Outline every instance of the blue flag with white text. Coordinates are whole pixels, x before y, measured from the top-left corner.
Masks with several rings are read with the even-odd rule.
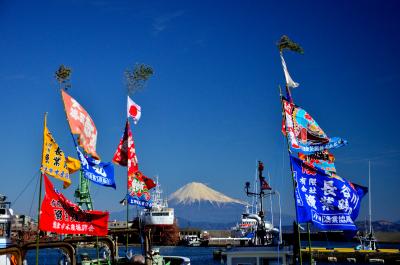
[[[358,215],[362,197],[368,192],[368,188],[357,185],[337,176],[333,177],[327,174],[322,170],[317,168],[311,164],[291,156],[291,161],[293,169],[293,175],[296,182],[296,202],[298,218],[299,223],[311,222],[320,229],[325,230],[357,230],[354,222]]]
[[[129,204],[133,205],[137,205],[144,208],[149,209],[151,209],[153,206],[153,202],[150,198],[150,200],[148,200],[143,196],[139,197],[136,195],[137,196],[132,196],[129,194],[127,194],[128,202]]]
[[[79,147],[75,147],[77,148],[78,155],[81,165],[81,169],[83,172],[83,176],[87,179],[97,184],[104,186],[116,188],[114,177],[114,167],[112,163],[108,163],[102,162],[91,157],[85,157],[83,153],[80,151]]]

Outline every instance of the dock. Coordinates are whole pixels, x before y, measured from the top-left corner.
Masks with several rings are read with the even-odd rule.
[[[320,262],[357,263],[363,263],[400,264],[400,249],[389,249],[367,250],[356,250],[352,248],[324,248],[312,247],[311,250],[313,260]],[[301,251],[303,261],[309,261],[309,257],[310,257],[308,248],[302,248]]]

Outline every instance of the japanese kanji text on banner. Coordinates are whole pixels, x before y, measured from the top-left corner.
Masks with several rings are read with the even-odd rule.
[[[97,159],[101,159],[96,152],[97,130],[93,121],[89,115],[83,107],[73,98],[64,91],[62,89],[62,96],[65,108],[66,113],[70,127],[72,133],[79,135],[78,141],[79,145],[83,147],[86,152],[91,155]]]
[[[46,194],[42,203],[40,217],[40,230],[45,231],[54,232],[58,234],[82,234],[98,236],[105,236],[108,232],[108,225],[109,213],[95,210],[91,211],[85,210],[81,210],[78,205],[74,204],[70,201],[62,194],[56,190],[46,175],[43,175],[45,183]]]

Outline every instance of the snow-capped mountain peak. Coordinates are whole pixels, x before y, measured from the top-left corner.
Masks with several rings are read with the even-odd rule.
[[[169,196],[169,201],[178,204],[184,204],[184,205],[188,204],[204,202],[208,202],[212,204],[217,203],[215,204],[232,203],[245,204],[245,202],[235,199],[229,197],[213,189],[202,183],[197,182],[193,182],[187,184],[179,189]]]

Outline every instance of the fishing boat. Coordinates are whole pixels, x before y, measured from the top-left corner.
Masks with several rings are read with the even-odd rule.
[[[11,235],[11,225],[13,217],[13,212],[11,208],[10,207],[11,203],[6,201],[7,197],[3,195],[0,194],[0,250],[3,250],[11,246],[12,246]],[[6,254],[6,252],[0,252],[0,265],[3,265],[10,264],[12,256],[11,254]]]
[[[265,213],[263,205],[263,200],[265,197],[269,197],[279,193],[273,190],[266,181],[263,175],[264,166],[262,162],[258,161],[257,171],[258,175],[256,183],[259,183],[258,190],[256,188],[252,191],[250,191],[250,182],[245,182],[245,192],[247,196],[256,198],[256,209],[259,203],[259,211],[255,213],[249,213],[248,206],[246,209],[244,214],[242,214],[242,219],[241,223],[237,226],[235,230],[240,237],[244,239],[246,238],[250,238],[249,244],[254,245],[259,245],[263,246],[270,245],[277,245],[281,243],[281,229],[275,228],[271,222],[265,220]]]
[[[241,216],[240,222],[235,225],[235,226],[231,228],[231,236],[235,238],[242,238],[250,236],[252,237],[252,233],[256,230],[257,222],[255,219],[248,218],[249,214],[250,216],[249,206],[250,205],[246,204],[245,209]]]
[[[169,226],[173,225],[175,220],[174,217],[174,209],[169,207],[168,208],[168,203],[167,199],[163,198],[162,195],[163,191],[162,191],[160,186],[158,177],[156,177],[156,186],[153,191],[151,195],[152,200],[153,204],[151,209],[144,209],[142,212],[142,219],[145,225],[165,226]]]

